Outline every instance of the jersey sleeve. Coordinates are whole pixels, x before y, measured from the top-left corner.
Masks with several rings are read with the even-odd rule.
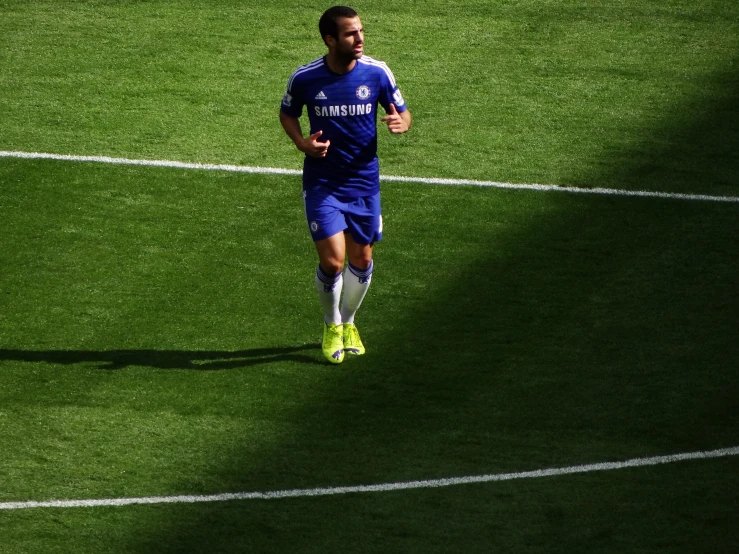
[[[304,103],[304,96],[302,92],[302,87],[300,81],[296,78],[296,74],[293,74],[288,82],[286,91],[281,102],[281,111],[287,115],[292,117],[299,118],[302,114]]]
[[[381,86],[379,102],[387,113],[390,111],[390,103],[393,103],[399,113],[406,111],[407,107],[401,92],[397,85],[393,74],[387,65],[382,64],[381,79]]]

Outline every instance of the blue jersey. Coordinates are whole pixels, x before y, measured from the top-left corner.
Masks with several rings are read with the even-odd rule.
[[[379,193],[379,165],[377,157],[377,125],[376,116],[378,103],[388,112],[392,102],[399,113],[407,109],[392,73],[386,64],[363,55],[351,71],[344,74],[335,74],[328,66],[323,57],[297,69],[290,78],[281,106],[282,112],[292,117],[300,117],[305,106],[309,118],[311,135],[321,130],[320,142],[331,141],[325,158],[305,157],[303,173],[304,190],[323,189],[348,197],[370,196]]]

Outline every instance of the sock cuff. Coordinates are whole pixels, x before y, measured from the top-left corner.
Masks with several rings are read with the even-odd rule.
[[[359,281],[363,283],[368,281],[373,272],[374,265],[372,259],[367,269],[362,270],[358,268],[350,263],[349,262],[348,267],[349,271],[359,279]]]
[[[335,275],[327,275],[324,271],[319,264],[316,273],[316,275],[319,280],[325,284],[330,285],[334,285],[341,279],[342,273],[340,272]]]

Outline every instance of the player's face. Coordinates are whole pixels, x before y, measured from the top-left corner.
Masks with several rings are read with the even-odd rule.
[[[337,20],[338,28],[338,37],[334,46],[336,54],[343,59],[352,60],[359,59],[363,54],[363,47],[364,41],[363,28],[359,17],[341,18]]]

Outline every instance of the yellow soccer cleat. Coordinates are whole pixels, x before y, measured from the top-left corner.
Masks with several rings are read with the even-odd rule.
[[[326,359],[330,362],[336,364],[343,362],[344,358],[343,325],[329,324],[324,323],[324,327],[322,347],[322,351]]]
[[[355,355],[363,355],[365,352],[365,348],[361,340],[356,326],[351,323],[345,323],[343,326],[343,344],[345,353]]]

